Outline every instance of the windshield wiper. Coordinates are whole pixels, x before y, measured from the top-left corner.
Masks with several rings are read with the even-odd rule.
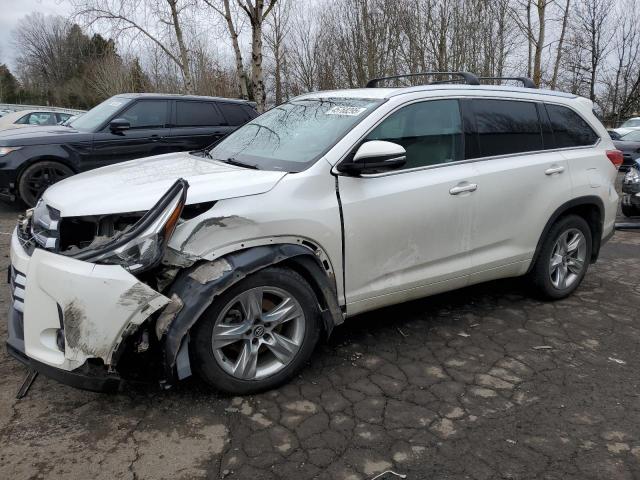
[[[244,163],[232,157],[219,161],[232,165],[246,168],[258,170],[259,169],[257,165]]]

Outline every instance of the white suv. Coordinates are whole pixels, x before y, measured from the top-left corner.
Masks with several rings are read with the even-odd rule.
[[[10,274],[14,301],[9,320],[8,351],[33,369],[83,389],[106,390],[117,388],[123,379],[157,380],[167,386],[196,372],[207,382],[220,390],[242,394],[271,388],[289,379],[309,359],[318,340],[347,318],[366,311],[494,279],[527,275],[543,296],[555,300],[573,293],[613,231],[618,199],[613,183],[622,157],[593,113],[591,101],[568,94],[525,88],[479,85],[475,76],[464,74],[465,84],[435,84],[402,88],[370,88],[312,93],[300,96],[259,116],[205,152],[169,154],[127,162],[74,176],[49,188],[37,206],[22,218],[12,237]]]

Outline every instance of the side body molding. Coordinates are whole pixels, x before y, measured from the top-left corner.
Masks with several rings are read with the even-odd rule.
[[[326,335],[329,335],[333,327],[345,321],[337,299],[336,286],[313,251],[306,246],[293,244],[278,244],[255,247],[231,253],[215,260],[197,264],[190,268],[182,271],[167,292],[167,296],[172,297],[172,302],[158,318],[156,328],[163,346],[165,375],[170,382],[175,379],[177,363],[188,362],[188,357],[181,352],[189,331],[205,311],[221,293],[250,274],[269,266],[279,264],[285,264],[301,273],[309,282],[316,294],[321,312]],[[190,371],[190,366],[180,365],[179,371]],[[178,375],[183,378],[188,375]]]

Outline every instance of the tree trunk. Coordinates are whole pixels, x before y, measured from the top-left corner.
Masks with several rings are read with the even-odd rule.
[[[263,58],[262,49],[262,27],[264,0],[256,0],[255,5],[252,9],[251,21],[252,31],[252,68],[251,73],[252,89],[258,112],[264,112],[266,106],[265,91],[262,62]]]
[[[531,77],[532,55],[532,40],[531,17],[531,0],[527,0],[526,12],[527,20],[527,31],[528,51],[527,74],[528,77]]]
[[[180,63],[184,84],[185,93],[190,94],[194,94],[194,87],[190,69],[188,50],[187,49],[184,40],[177,9],[177,0],[166,0],[170,6],[172,21],[175,32],[180,54]]]
[[[533,79],[536,86],[539,87],[542,79],[541,62],[542,51],[544,47],[545,29],[545,16],[547,4],[547,0],[537,0],[537,9],[539,26],[534,58]]]
[[[559,39],[553,73],[550,85],[550,87],[552,90],[556,88],[560,64],[561,60],[562,50],[567,27],[570,8],[570,0],[567,0],[564,14],[560,37]]]
[[[235,57],[236,67],[236,72],[238,79],[239,92],[242,99],[249,99],[248,86],[248,81],[239,44],[238,35],[234,25],[230,9],[229,0],[224,0],[224,17],[226,21],[228,30],[231,38]]]

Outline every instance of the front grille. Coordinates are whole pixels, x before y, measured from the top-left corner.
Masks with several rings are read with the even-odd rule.
[[[26,276],[24,273],[20,272],[12,266],[10,268],[10,276],[9,274],[10,285],[13,301],[13,307],[20,312],[23,312],[24,308],[24,303],[26,283]]]

